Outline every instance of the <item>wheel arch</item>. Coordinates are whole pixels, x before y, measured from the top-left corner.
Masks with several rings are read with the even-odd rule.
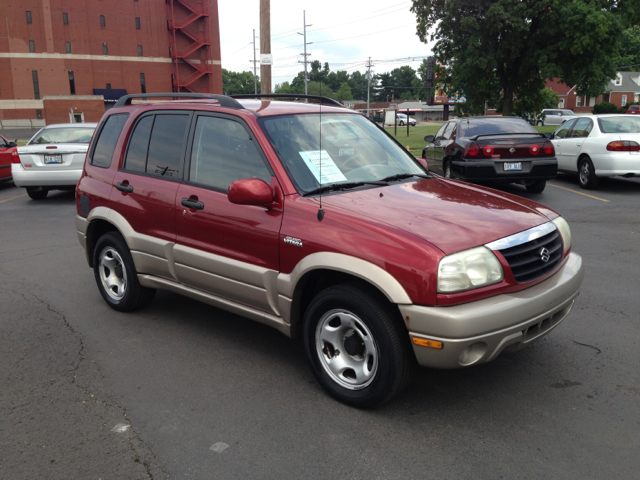
[[[93,269],[93,257],[95,246],[99,238],[104,234],[113,231],[118,232],[124,239],[127,244],[130,244],[127,240],[128,235],[126,235],[127,231],[132,232],[132,228],[122,216],[105,207],[97,207],[92,209],[87,219],[88,222],[85,234],[86,240],[86,253],[89,264]]]
[[[582,160],[582,159],[586,158],[591,159],[589,155],[588,154],[583,152],[579,154],[577,159],[576,162],[576,171],[579,172],[579,167]]]

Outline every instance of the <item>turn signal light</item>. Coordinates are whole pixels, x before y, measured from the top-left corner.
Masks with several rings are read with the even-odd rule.
[[[477,156],[480,152],[480,148],[475,144],[468,144],[465,148],[465,150],[463,156],[464,157],[470,156],[473,157]]]
[[[623,140],[621,141],[616,141],[610,142],[607,146],[607,151],[636,151],[634,152],[640,151],[640,144],[634,141],[627,141]]]
[[[490,146],[488,146],[484,148],[484,153],[486,156],[490,156],[493,155],[494,151],[494,148]]]
[[[537,155],[540,151],[541,150],[539,146],[537,145],[531,145],[529,150],[532,155]]]
[[[443,348],[443,343],[438,341],[426,339],[422,338],[412,337],[412,340],[415,345],[422,346],[430,348],[441,349]]]
[[[17,150],[14,149],[12,153],[12,163],[17,164],[21,164],[21,161],[18,153]]]
[[[555,151],[553,145],[550,143],[546,143],[544,146],[543,150],[545,155],[555,155]]]

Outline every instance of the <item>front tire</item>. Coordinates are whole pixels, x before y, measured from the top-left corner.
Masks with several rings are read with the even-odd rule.
[[[323,388],[336,399],[348,405],[360,408],[369,408],[377,406],[391,399],[406,385],[410,377],[413,366],[407,332],[391,305],[371,291],[346,284],[331,287],[319,293],[312,301],[305,314],[303,331],[305,351],[312,373]]]
[[[115,232],[108,232],[100,237],[95,246],[93,263],[94,267],[94,274],[99,291],[109,306],[116,310],[126,312],[140,308],[151,302],[155,294],[155,289],[142,287],[138,281],[137,274],[128,246],[120,234]]]
[[[402,121],[400,121],[399,124],[399,126],[404,126],[404,122]]]
[[[539,180],[529,184],[525,185],[527,192],[532,193],[542,193],[544,190],[546,186],[546,180]]]
[[[585,189],[592,189],[596,188],[599,183],[599,179],[595,173],[595,169],[591,160],[589,157],[584,157],[579,161],[578,172],[578,178],[580,186]]]
[[[27,187],[27,193],[30,198],[34,200],[42,200],[46,198],[48,194],[48,190],[42,187]]]
[[[445,161],[443,164],[443,170],[445,179],[446,178],[452,178],[451,173],[451,165],[449,161]]]

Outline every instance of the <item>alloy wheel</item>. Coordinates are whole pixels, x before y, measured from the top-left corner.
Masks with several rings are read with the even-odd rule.
[[[127,287],[126,276],[126,270],[121,256],[114,248],[107,246],[101,252],[99,258],[99,274],[102,285],[104,289],[111,298],[116,301],[120,300],[125,296]]]

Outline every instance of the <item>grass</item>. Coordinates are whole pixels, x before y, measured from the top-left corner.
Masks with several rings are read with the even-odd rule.
[[[441,126],[441,124],[437,125],[419,126],[409,127],[409,136],[407,136],[407,127],[405,126],[397,128],[397,135],[394,135],[394,128],[390,127],[386,128],[387,132],[396,138],[403,146],[408,147],[412,154],[416,156],[420,156],[425,145],[424,137],[427,135],[435,135]],[[535,129],[540,133],[553,133],[559,126],[536,126]]]

